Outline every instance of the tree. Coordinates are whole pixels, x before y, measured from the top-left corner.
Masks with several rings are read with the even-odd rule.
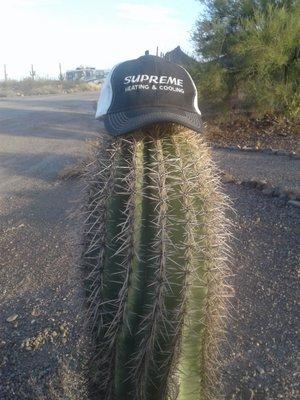
[[[214,104],[226,102],[242,89],[246,99],[244,106],[253,107],[258,111],[281,111],[292,115],[297,114],[298,100],[296,90],[299,73],[300,6],[297,0],[209,0],[202,2],[207,7],[204,16],[197,21],[193,37],[196,51],[203,61],[202,65],[194,75],[199,82],[200,101],[201,96],[206,99],[215,99]],[[213,83],[210,87],[201,84],[203,81]]]
[[[286,7],[277,7],[268,5],[264,11],[256,10],[255,11],[252,19],[242,19],[242,31],[239,37],[239,42],[233,48],[233,52],[238,55],[241,62],[239,71],[237,71],[239,85],[242,85],[250,101],[266,111],[274,109],[282,112],[286,111],[293,116],[299,112],[299,94],[296,93],[299,86],[300,68],[300,19],[299,6],[290,10]]]

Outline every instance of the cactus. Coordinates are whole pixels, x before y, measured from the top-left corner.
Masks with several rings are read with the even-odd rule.
[[[219,336],[222,331],[228,291],[227,281],[225,199],[219,190],[219,181],[207,149],[199,134],[172,124],[157,124],[116,138],[104,137],[88,169],[87,178],[87,195],[81,264],[84,277],[89,329],[91,334],[92,354],[89,371],[94,399],[102,400],[203,400],[218,397],[217,373]]]

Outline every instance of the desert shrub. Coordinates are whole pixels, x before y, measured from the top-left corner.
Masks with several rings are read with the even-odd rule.
[[[293,0],[241,0],[210,0],[201,2],[206,4],[206,10],[203,16],[197,21],[193,37],[196,51],[202,60],[198,68],[191,71],[196,80],[200,96],[200,103],[202,99],[210,106],[225,110],[231,107],[233,99],[238,99],[240,108],[252,110],[258,114],[271,113],[279,113],[295,120],[299,120],[299,95],[296,90],[299,86],[300,66],[300,3]]]
[[[242,20],[242,31],[240,35],[241,41],[234,46],[234,50],[242,59],[241,69],[238,74],[239,84],[243,89],[250,106],[255,107],[262,113],[273,111],[278,111],[287,114],[292,117],[296,117],[299,110],[299,93],[297,96],[297,88],[300,82],[300,59],[299,61],[300,48],[297,48],[300,38],[300,20],[299,7],[292,12],[283,7],[278,8],[270,5],[265,12],[255,11],[253,17],[254,18]]]

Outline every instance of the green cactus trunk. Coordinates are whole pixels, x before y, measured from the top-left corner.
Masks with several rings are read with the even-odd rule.
[[[89,170],[88,179],[88,192],[82,261],[93,350],[90,372],[95,400],[200,400],[217,397],[217,378],[215,374],[218,362],[216,355],[217,345],[225,307],[227,270],[224,262],[226,231],[224,212],[224,196],[219,193],[217,178],[206,147],[197,133],[180,129],[171,124],[160,124],[139,132],[114,139],[104,139]]]

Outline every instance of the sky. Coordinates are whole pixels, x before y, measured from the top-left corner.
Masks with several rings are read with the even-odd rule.
[[[166,52],[174,48],[178,45],[189,54],[193,55],[193,45],[190,37],[194,24],[202,9],[199,1],[195,0],[123,0],[0,0],[0,79],[4,78],[3,67],[5,63],[9,79],[18,79],[28,76],[32,63],[39,77],[57,77],[59,73],[59,63],[61,63],[63,72],[69,69],[73,69],[80,65],[87,65],[102,69],[109,69],[117,63],[128,59],[137,58],[149,49],[151,54],[155,54],[157,45],[160,51]]]

